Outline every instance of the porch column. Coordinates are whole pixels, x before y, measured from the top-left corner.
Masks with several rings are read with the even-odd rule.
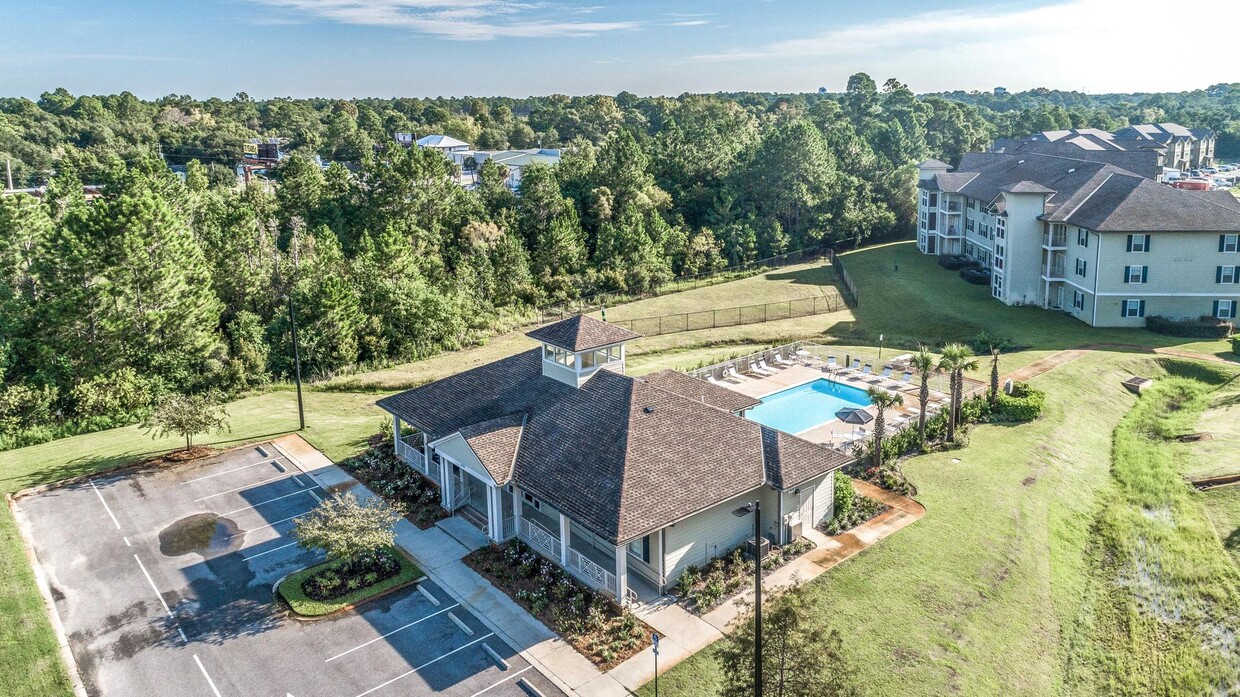
[[[421,432],[421,439],[423,459],[423,471],[429,475],[431,462],[430,460],[429,447],[429,437],[425,432]]]
[[[659,530],[659,567],[658,567],[660,583],[659,590],[660,594],[666,592],[666,587],[667,583],[666,578],[666,527]]]
[[[570,544],[571,526],[570,519],[561,512],[559,515],[560,527],[560,548],[561,565],[566,568],[568,567],[568,552]]]
[[[451,510],[451,505],[453,498],[453,484],[451,480],[451,466],[446,458],[441,457],[440,464],[441,488],[441,500],[442,506],[446,509]]]
[[[394,451],[399,452],[399,447],[401,435],[401,419],[397,416],[393,415],[393,432],[394,440],[393,445]]]
[[[514,484],[512,488],[512,496],[514,515],[514,529],[519,532],[519,522],[522,518],[523,506],[523,500],[520,494],[519,488]]]
[[[620,545],[615,548],[616,572],[616,599],[618,603],[624,604],[627,590],[627,550],[625,545]]]
[[[488,523],[490,530],[490,536],[493,541],[497,543],[502,542],[503,534],[503,526],[502,503],[500,496],[500,490],[496,486],[487,484]]]

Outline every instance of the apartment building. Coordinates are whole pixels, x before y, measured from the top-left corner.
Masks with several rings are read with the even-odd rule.
[[[1069,314],[1093,326],[1140,327],[1150,315],[1184,320],[1208,315],[1235,320],[1240,303],[1240,202],[1226,191],[1201,192],[1174,189],[1109,163],[1034,152],[1014,154],[994,152],[965,155],[955,172],[942,161],[930,160],[919,165],[918,249],[928,255],[963,254],[991,269],[991,295],[1008,305],[1035,305]]]
[[[1152,178],[1165,167],[1180,170],[1189,170],[1213,165],[1216,136],[1210,128],[1189,128],[1173,123],[1130,125],[1113,133],[1099,129],[1086,128],[1045,131],[1018,138],[997,140],[992,151],[1013,154],[1021,151],[1054,154],[1106,162]]]

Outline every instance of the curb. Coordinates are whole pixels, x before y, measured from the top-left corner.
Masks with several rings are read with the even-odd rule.
[[[66,667],[72,686],[75,697],[87,697],[88,693],[81,678],[77,662],[73,654],[61,620],[56,610],[55,603],[50,591],[50,584],[31,542],[27,521],[22,515],[13,495],[6,493],[6,500],[15,520],[22,539],[22,545],[34,574],[35,580],[51,623],[57,642],[61,659]]]
[[[272,590],[273,596],[283,605],[287,608],[286,616],[299,622],[312,622],[329,619],[364,606],[369,603],[396,592],[410,587],[420,583],[428,578],[423,570],[423,575],[352,604],[347,605],[323,615],[303,615],[293,610],[290,603],[279,593],[278,588],[287,578],[297,572],[290,572],[273,583]],[[408,554],[401,550],[399,552],[408,558]]]

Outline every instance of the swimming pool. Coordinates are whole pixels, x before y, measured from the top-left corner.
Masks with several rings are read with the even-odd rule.
[[[871,402],[866,390],[824,378],[772,394],[762,399],[762,403],[746,412],[746,418],[791,434],[797,434],[836,418],[835,413],[842,408],[870,406]]]

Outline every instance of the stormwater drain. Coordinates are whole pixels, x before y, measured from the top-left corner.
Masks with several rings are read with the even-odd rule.
[[[177,556],[193,553],[197,553],[204,557],[213,557],[236,551],[243,544],[243,536],[239,534],[239,527],[230,519],[220,517],[212,513],[200,513],[180,519],[159,532],[160,552],[167,556]]]

